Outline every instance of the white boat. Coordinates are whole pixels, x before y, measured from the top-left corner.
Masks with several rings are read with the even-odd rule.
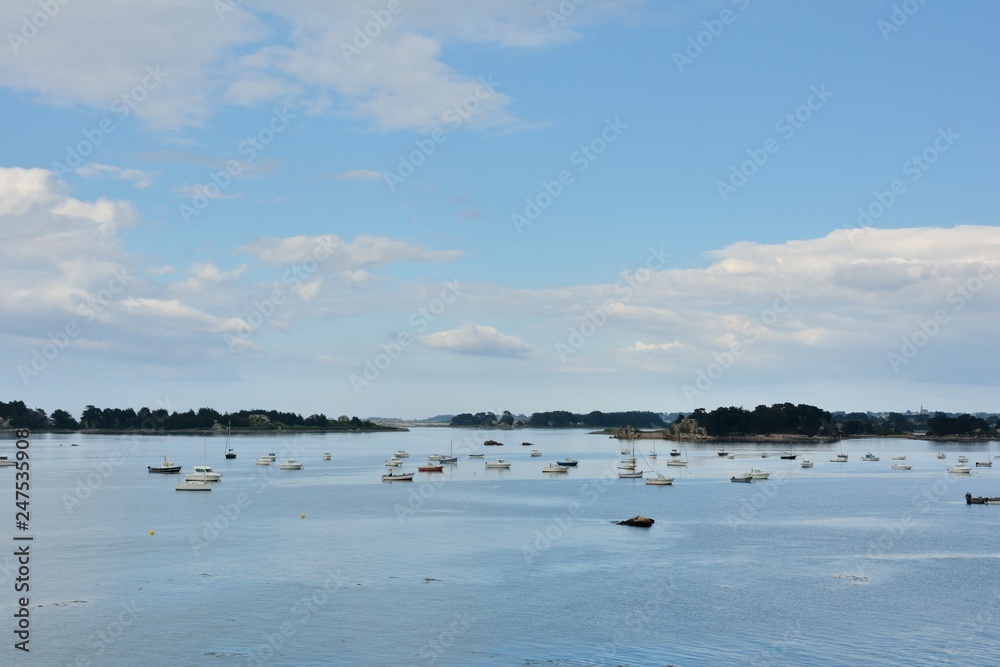
[[[755,480],[765,480],[769,478],[770,472],[766,472],[756,468],[752,468],[749,474]]]
[[[628,448],[624,448],[624,447],[620,449],[620,454],[624,455],[628,455],[630,453],[630,449]]]
[[[206,465],[193,465],[193,472],[186,475],[185,478],[188,481],[194,481],[215,482],[221,480],[222,475],[213,471],[212,468]]]
[[[730,480],[732,482],[742,482],[749,483],[753,481],[753,476],[749,473],[743,473],[743,474],[732,476]]]
[[[256,465],[272,465],[275,461],[269,456],[265,455],[260,457],[255,461]]]
[[[184,481],[175,485],[175,490],[182,491],[212,491],[212,485],[210,482],[202,481]]]
[[[487,461],[485,464],[486,468],[491,469],[509,469],[512,463],[504,461],[505,460],[501,458],[499,458],[495,461]]]
[[[724,449],[722,449],[717,451],[718,456],[722,457],[726,457],[730,456],[731,453]]]
[[[896,470],[908,470],[912,469],[913,466],[909,464],[893,464],[891,467]]]
[[[276,462],[276,454],[274,453],[270,453],[266,456],[273,462]]]
[[[618,478],[642,478],[644,474],[644,471],[638,470],[631,471],[623,471],[618,473]]]
[[[968,458],[963,455],[961,455],[957,457],[957,461],[960,463],[964,463],[968,462]]]
[[[945,453],[944,452],[940,452],[936,454],[937,459],[945,459],[946,457]]]
[[[814,464],[811,460],[812,459],[805,458],[807,459],[803,459],[800,463],[800,467],[805,468],[812,468]]]
[[[668,485],[672,485],[674,478],[667,478],[661,473],[657,473],[657,476],[654,478],[648,478],[644,480],[647,485],[659,485],[663,486]]]
[[[628,471],[635,470],[637,466],[635,462],[628,462],[621,465],[617,466],[619,470],[626,470]]]
[[[533,457],[538,457],[542,456],[540,451],[536,449],[532,449],[530,452],[530,456]]]
[[[287,459],[286,462],[279,464],[279,469],[286,470],[303,470],[304,464],[294,459]]]
[[[568,473],[569,469],[568,467],[560,465],[554,462],[542,469],[542,473]]]
[[[387,473],[382,475],[381,478],[383,482],[390,482],[405,481],[412,482],[415,473],[395,473],[391,470]]]
[[[680,451],[675,448],[671,449],[670,453],[669,453],[671,457],[676,457],[681,455]]]
[[[761,458],[768,458],[768,456],[769,456],[767,452],[762,452],[761,454]]]
[[[976,463],[976,467],[991,467],[992,465],[992,461],[987,461],[981,462],[977,461]]]
[[[402,460],[395,457],[392,457],[384,462],[384,465],[388,467],[398,467],[402,465]],[[439,458],[435,460],[440,460]]]
[[[324,452],[322,456],[323,460],[327,460],[327,461],[331,460],[331,453],[327,452]]]
[[[952,473],[962,473],[967,474],[971,473],[971,468],[967,466],[962,465],[958,465],[947,469],[947,472]]]
[[[869,452],[864,455],[861,459],[861,461],[870,462],[875,462],[879,461],[879,457],[876,456]]]
[[[16,462],[8,459],[6,455],[0,455],[0,467],[15,466]]]
[[[409,455],[406,451],[401,449],[402,450],[397,450],[394,454],[394,458],[404,459],[409,457]]]
[[[681,459],[671,459],[667,461],[666,465],[671,466],[687,466],[689,461]]]
[[[905,455],[897,455],[892,457],[892,460],[898,460],[902,461],[907,459]]]
[[[480,453],[478,454],[469,454],[469,458],[472,459],[484,459],[485,455],[485,454]],[[531,450],[534,451],[536,450]]]
[[[435,453],[428,456],[428,460],[431,461],[438,461],[444,457],[443,455]]]

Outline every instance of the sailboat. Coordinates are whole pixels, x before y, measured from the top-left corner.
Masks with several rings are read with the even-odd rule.
[[[668,466],[687,466],[688,462],[687,458],[686,445],[684,447],[684,458],[672,458],[666,462]],[[671,455],[672,457],[675,456],[672,452],[677,450],[672,450]]]
[[[645,472],[637,469],[634,448],[634,443],[632,443],[631,456],[622,459],[623,465],[619,466],[620,471],[617,476],[620,478],[642,478]]]
[[[225,456],[226,459],[235,459],[237,455],[233,449],[229,444],[230,440],[231,428],[231,420],[228,425],[227,434]]]
[[[653,450],[650,454],[649,456],[650,458],[655,460],[657,457],[655,443],[655,439],[653,442]]]
[[[453,442],[454,441],[450,440],[449,449],[449,457],[441,456],[438,460],[439,463],[446,464],[452,464],[457,463],[457,457],[453,453]]]

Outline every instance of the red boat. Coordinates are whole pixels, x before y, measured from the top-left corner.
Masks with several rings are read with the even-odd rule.
[[[443,472],[443,465],[439,465],[427,464],[429,465],[419,466],[417,468],[419,472]]]

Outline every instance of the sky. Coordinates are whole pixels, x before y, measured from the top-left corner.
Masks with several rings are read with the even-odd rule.
[[[478,411],[679,410],[794,402],[835,410],[998,411],[1000,302],[998,25],[1000,5],[990,1],[846,0],[842,2],[577,0],[419,0],[11,1],[0,5],[0,285],[0,399],[79,414],[85,406],[250,409],[410,418]]]

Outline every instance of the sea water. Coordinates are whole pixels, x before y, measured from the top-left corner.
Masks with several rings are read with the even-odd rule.
[[[239,458],[224,460],[225,437],[36,434],[30,440],[30,653],[14,649],[17,610],[13,468],[1,468],[0,540],[8,541],[0,560],[0,664],[7,665],[628,665],[987,665],[1000,655],[1000,590],[998,582],[1000,507],[965,505],[964,494],[1000,496],[1000,470],[974,467],[971,476],[945,472],[961,452],[974,461],[992,459],[991,445],[879,439],[844,441],[849,463],[829,462],[842,444],[788,445],[726,443],[736,458],[718,457],[719,445],[663,442],[634,441],[640,466],[676,478],[670,487],[617,478],[620,441],[578,430],[482,431],[426,428],[397,433],[237,435],[230,440]],[[456,452],[460,461],[439,475],[419,473],[413,483],[382,483],[383,462],[399,448],[411,453],[401,470],[412,471],[432,453]],[[205,461],[224,477],[209,493],[175,491],[179,476],[147,473],[166,456],[189,471]],[[257,457],[270,452],[305,463],[299,472],[254,465]],[[770,480],[736,485],[729,478],[754,466],[773,473]],[[581,463],[564,476],[541,473],[548,463],[570,456]],[[778,457],[779,449],[792,449],[816,462],[812,470]],[[509,460],[510,470],[487,469],[470,451]],[[636,514],[656,519],[649,530],[614,524]],[[666,467],[673,446],[685,449],[688,467]],[[891,470],[891,455],[906,455],[911,471]],[[13,458],[13,439],[0,441],[0,452]],[[881,456],[879,463],[859,460],[867,450]],[[544,454],[531,459],[525,439]],[[501,447],[483,447],[486,438],[506,443]]]

